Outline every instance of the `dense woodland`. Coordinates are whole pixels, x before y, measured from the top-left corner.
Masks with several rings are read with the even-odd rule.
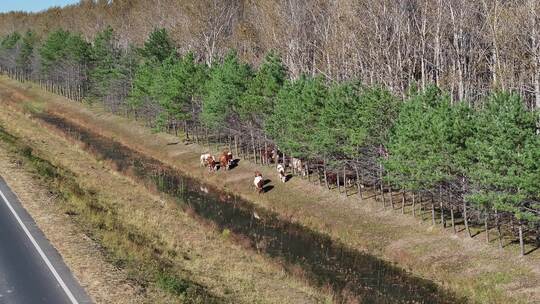
[[[277,146],[285,155],[303,159],[307,178],[344,195],[358,195],[360,202],[367,193],[366,188],[376,189],[382,205],[424,217],[427,213],[433,222],[456,229],[458,223],[467,229],[495,230],[501,247],[505,239],[518,237],[524,254],[523,242],[538,240],[540,212],[540,138],[538,134],[540,99],[539,5],[537,1],[383,1],[180,1],[83,1],[77,5],[49,10],[38,14],[12,13],[1,15],[0,69],[18,80],[35,82],[47,89],[77,101],[100,102],[111,111],[145,121],[150,127],[171,132],[185,132],[189,139],[205,144],[218,143],[227,145],[237,154],[266,164],[265,152]]]
[[[79,4],[61,8],[54,8],[38,14],[30,14],[19,12],[0,15],[0,35],[6,35],[16,31],[22,33],[30,29],[41,37],[58,28],[69,29],[89,42],[109,26],[116,30],[118,47],[126,48],[132,44],[141,45],[155,28],[163,28],[168,31],[180,53],[193,52],[210,66],[215,58],[222,58],[229,49],[235,49],[242,60],[255,66],[259,65],[271,49],[282,55],[283,62],[292,77],[320,74],[333,81],[356,79],[367,85],[381,84],[403,97],[411,83],[416,82],[423,88],[432,83],[448,92],[453,100],[478,101],[489,92],[498,89],[515,91],[527,101],[529,106],[540,107],[540,2],[536,0],[342,0],[256,0],[155,0],[83,0]]]

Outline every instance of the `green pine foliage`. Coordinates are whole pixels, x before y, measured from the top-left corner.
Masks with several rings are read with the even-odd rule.
[[[88,62],[90,53],[91,45],[87,42],[78,34],[72,34],[68,36],[65,42],[65,53],[69,59],[81,64],[85,64]]]
[[[69,33],[71,32],[60,29],[49,34],[39,49],[39,53],[42,64],[46,71],[52,67],[64,62],[71,62],[83,65],[88,63],[90,56],[90,44],[85,41],[80,35]]]
[[[1,40],[0,45],[2,49],[6,50],[13,49],[21,39],[22,38],[20,34],[17,32],[15,32],[11,34],[6,36],[2,39]]]
[[[209,78],[206,87],[206,93],[202,103],[201,120],[208,127],[217,129],[223,126],[227,126],[230,121],[236,119],[239,102],[247,89],[253,77],[253,73],[250,66],[239,61],[236,52],[231,51],[225,57],[222,63],[213,65],[209,73]]]
[[[36,35],[33,31],[30,30],[25,33],[20,42],[20,51],[19,55],[17,59],[17,63],[18,67],[28,72],[30,70],[31,60],[35,47],[38,41],[38,37]]]
[[[18,62],[20,55],[20,50],[21,42],[22,38],[20,34],[16,32],[11,34],[4,37],[0,40],[0,61],[4,68],[8,69],[12,71],[19,67]]]
[[[157,69],[154,65],[149,62],[145,62],[140,64],[136,68],[135,75],[133,80],[132,89],[130,92],[127,104],[135,113],[143,107],[146,103],[155,102],[156,98],[154,94],[155,91],[153,87],[155,82],[154,81],[155,73]]]
[[[116,47],[116,43],[114,39],[114,33],[112,28],[109,27],[96,35],[90,53],[90,57],[92,64],[92,68],[90,72],[91,90],[92,97],[103,98],[108,95],[112,85],[115,80],[123,76],[123,75],[120,63],[121,53],[120,49]]]
[[[537,114],[526,109],[522,100],[517,95],[506,93],[496,93],[489,97],[484,108],[479,110],[473,122],[474,133],[467,141],[467,154],[469,161],[467,175],[471,180],[474,190],[468,197],[470,201],[484,209],[494,209],[514,213],[518,219],[537,220],[536,216],[523,208],[527,200],[538,197],[538,182],[533,179],[538,176],[538,159],[533,158],[538,155]]]
[[[162,62],[168,58],[176,53],[174,45],[170,38],[168,33],[165,29],[161,28],[162,29],[156,29],[151,33],[140,52],[145,59],[152,60],[158,62]]]
[[[357,151],[360,145],[354,139],[356,134],[365,132],[365,128],[359,128],[352,132],[349,132],[357,125],[358,120],[354,119],[351,114],[356,108],[361,106],[360,94],[361,88],[358,83],[347,82],[343,83],[338,83],[333,85],[329,88],[328,97],[323,104],[318,125],[317,141],[319,142],[319,149],[322,154],[327,155],[339,155],[341,157],[347,153],[351,146],[356,146],[350,151]]]
[[[291,151],[296,157],[320,157],[319,134],[319,124],[324,104],[328,97],[328,87],[322,77],[311,77],[303,76],[298,79],[293,81],[287,81],[277,96],[274,111],[268,120],[265,127],[268,134],[275,139],[280,148],[287,151]]]
[[[49,34],[42,45],[39,49],[39,53],[41,60],[42,65],[46,71],[48,69],[52,66],[60,59],[66,56],[65,46],[70,33],[66,31],[62,30],[57,30]]]
[[[240,119],[250,125],[262,130],[265,120],[272,114],[277,94],[283,86],[287,75],[287,71],[280,58],[277,54],[271,52],[266,56],[264,61],[258,69],[253,79],[249,84],[246,91],[240,99],[237,107],[237,111]]]
[[[523,205],[528,209],[522,208],[522,210],[526,213],[519,215],[531,221],[538,222],[540,219],[529,209],[540,210],[540,164],[538,160],[540,159],[540,136],[530,136],[524,146],[524,154],[523,161],[524,173],[523,171],[520,186],[520,190],[523,191],[530,202]]]
[[[537,223],[540,206],[540,138],[538,134],[538,113],[529,110],[518,96],[507,93],[497,93],[484,100],[482,108],[474,109],[461,101],[452,101],[449,95],[432,86],[421,91],[412,86],[407,97],[403,101],[383,86],[366,86],[354,80],[328,83],[322,76],[303,76],[291,80],[279,55],[271,51],[256,70],[242,62],[235,51],[228,52],[221,62],[209,67],[193,53],[179,54],[165,29],[154,30],[141,48],[120,49],[112,28],[106,28],[89,45],[80,35],[62,30],[53,31],[41,42],[31,30],[23,35],[14,33],[0,39],[0,64],[12,70],[15,57],[18,68],[30,71],[36,58],[48,80],[70,85],[71,78],[79,77],[79,82],[89,82],[91,97],[103,100],[120,99],[123,107],[146,119],[157,128],[182,124],[201,125],[214,131],[230,128],[250,136],[249,148],[255,150],[256,136],[270,139],[289,155],[306,159],[324,159],[326,165],[349,162],[357,169],[360,162],[368,161],[378,171],[383,165],[385,182],[409,191],[437,191],[441,185],[458,184],[468,190],[464,199],[478,210],[486,212],[507,212],[528,223]],[[384,149],[388,154],[375,160],[373,154]],[[78,70],[89,77],[77,75]]]
[[[163,125],[164,122],[194,120],[194,112],[195,104],[200,100],[207,77],[207,70],[205,65],[196,63],[194,53],[189,53],[179,58],[172,56],[166,59],[161,65],[156,68],[155,73],[154,81],[151,87],[152,92],[150,95],[154,97],[163,110],[160,120]]]
[[[358,128],[354,128],[353,124],[350,128],[350,140],[359,144],[363,143],[364,145],[375,146],[386,145],[389,139],[390,131],[399,113],[399,105],[400,101],[387,89],[381,86],[364,88],[360,96],[362,106],[356,108],[352,115],[354,117],[357,117],[358,123]],[[366,131],[359,134],[355,134],[361,126]],[[354,119],[350,124],[354,123]]]
[[[135,70],[133,82],[133,87],[127,102],[129,107],[136,112],[146,105],[150,105],[159,106],[160,103],[158,94],[161,90],[155,85],[162,86],[156,83],[156,76],[160,76],[160,67],[164,64],[170,65],[170,61],[176,61],[176,51],[165,29],[156,29],[150,34],[143,47],[137,50],[140,56],[139,63]],[[152,113],[155,117],[159,119],[158,125],[163,125],[166,119],[164,115],[159,113]]]
[[[343,158],[348,157],[355,159],[361,156],[361,151],[365,148],[382,146],[386,144],[390,128],[395,120],[399,109],[398,99],[387,90],[381,87],[365,87],[356,82],[335,83],[330,89],[329,96],[324,105],[320,122],[320,136],[318,140],[324,153],[331,155],[338,155]]]
[[[434,87],[429,87],[423,92],[415,93],[403,103],[388,144],[389,158],[384,163],[387,174],[387,180],[409,190],[433,189],[445,182],[450,182],[456,179],[463,168],[463,158],[465,147],[465,142],[470,135],[470,114],[467,107],[463,104],[451,105],[449,96]]]

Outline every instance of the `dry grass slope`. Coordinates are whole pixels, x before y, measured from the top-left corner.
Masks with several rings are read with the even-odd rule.
[[[47,186],[57,190],[56,194],[62,196],[62,213],[68,214],[87,234],[103,247],[110,261],[127,272],[129,280],[145,295],[133,302],[163,303],[180,302],[204,303],[215,302],[246,303],[280,303],[292,301],[296,303],[322,303],[330,301],[330,296],[314,290],[301,281],[292,278],[281,270],[280,266],[269,262],[260,256],[232,243],[227,236],[201,224],[183,212],[168,198],[150,194],[147,190],[110,170],[104,163],[97,160],[71,143],[43,128],[20,113],[0,110],[0,120],[7,130],[20,138],[34,149],[24,148],[22,156],[32,159],[33,171],[42,177]],[[167,294],[159,290],[172,291]]]
[[[0,83],[5,99],[13,100],[19,108],[27,106],[52,112],[69,120],[122,143],[134,149],[157,158],[195,177],[210,183],[224,190],[239,193],[242,197],[270,210],[278,212],[281,216],[332,236],[350,246],[396,263],[418,275],[436,282],[479,303],[540,303],[540,271],[539,267],[540,253],[537,251],[522,259],[516,258],[515,248],[510,245],[503,251],[497,251],[496,244],[486,245],[482,243],[483,238],[481,234],[475,239],[469,239],[463,234],[454,235],[450,232],[421,222],[416,218],[381,210],[380,205],[372,201],[365,201],[362,205],[353,197],[338,196],[302,179],[294,178],[286,184],[274,182],[275,189],[263,196],[256,196],[251,186],[252,172],[256,169],[276,181],[274,168],[263,168],[244,161],[233,171],[210,174],[198,167],[198,154],[209,148],[193,145],[166,145],[179,139],[163,133],[155,134],[133,121],[106,113],[97,106],[82,106],[42,91],[30,85],[23,85],[3,78]],[[7,111],[0,109],[0,122],[5,119]]]

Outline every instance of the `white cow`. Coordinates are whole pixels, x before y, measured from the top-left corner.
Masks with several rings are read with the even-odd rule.
[[[232,165],[233,161],[233,154],[231,152],[227,152],[228,164],[230,166]]]
[[[285,183],[287,178],[285,173],[285,169],[283,165],[282,164],[278,164],[277,166],[277,170],[281,181],[284,183]]]
[[[205,153],[200,156],[200,166],[204,167],[205,166],[207,165],[209,159],[213,157],[212,156],[210,153]]]
[[[261,175],[258,171],[255,175],[254,182],[253,182],[255,186],[257,191],[259,194],[262,193],[263,189],[263,180],[262,173]]]
[[[299,172],[303,176],[307,175],[306,174],[303,162],[299,159],[293,157],[292,159],[291,157],[291,167],[295,170]]]

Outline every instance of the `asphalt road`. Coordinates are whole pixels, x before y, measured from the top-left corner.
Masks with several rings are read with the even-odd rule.
[[[30,216],[21,205],[18,199],[7,186],[4,180],[0,176],[0,304],[37,304],[92,303],[82,287],[78,284],[58,253],[49,243]]]

